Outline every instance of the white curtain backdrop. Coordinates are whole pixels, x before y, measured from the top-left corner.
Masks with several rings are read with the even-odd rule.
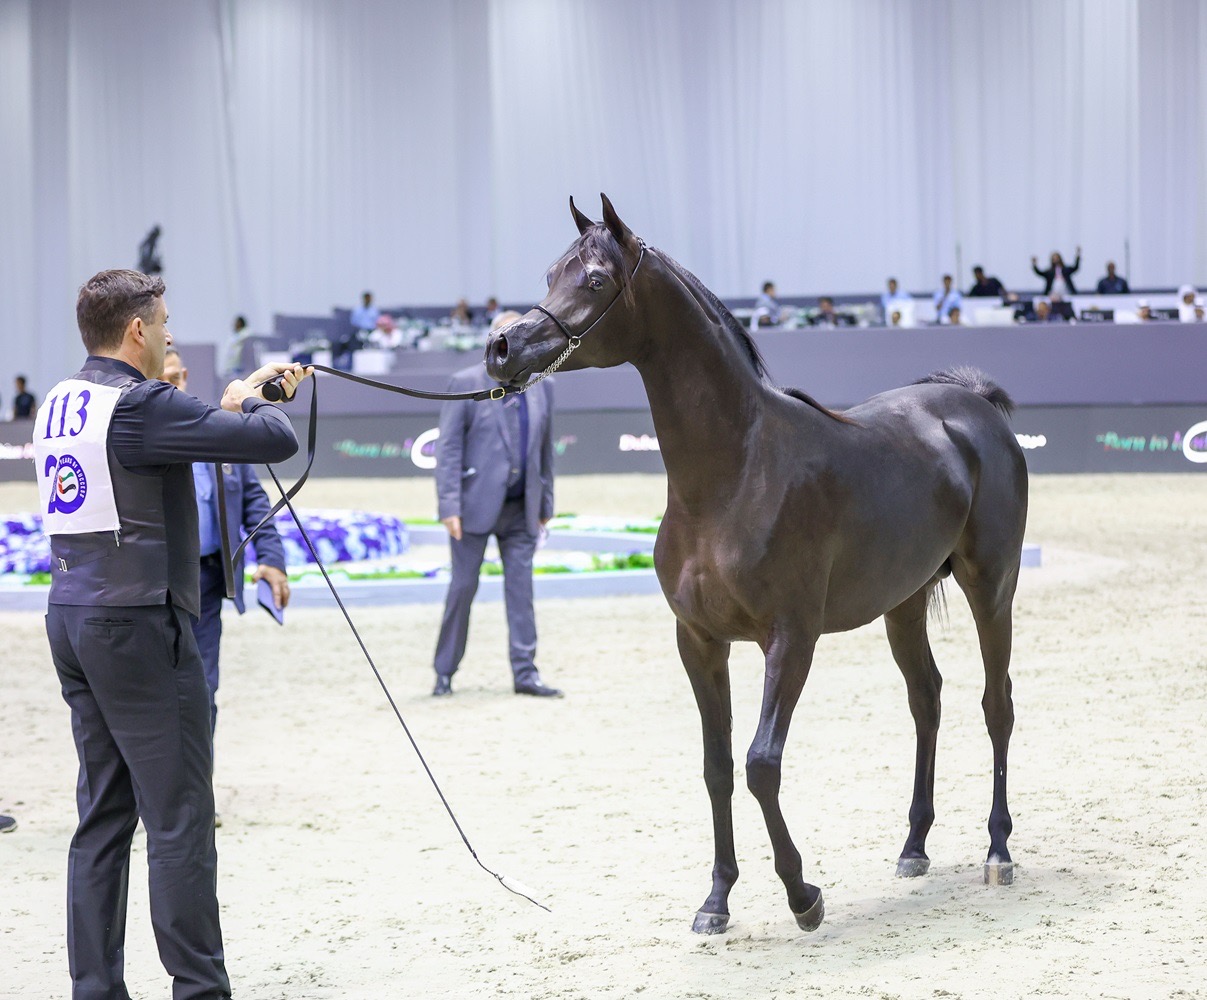
[[[0,397],[9,402],[11,373],[27,371],[41,390],[80,355],[72,310],[77,286],[103,266],[134,266],[140,238],[159,223],[174,333],[184,342],[220,342],[238,311],[266,330],[274,313],[324,313],[372,288],[383,305],[451,302],[460,297],[526,302],[541,295],[543,269],[575,236],[565,197],[598,218],[598,192],[606,190],[633,229],[674,256],[723,296],[752,295],[769,278],[786,294],[875,292],[890,273],[911,290],[931,290],[946,270],[964,287],[978,262],[1011,287],[1033,287],[1029,257],[1083,247],[1082,284],[1092,286],[1109,258],[1138,286],[1207,285],[1207,8],[1201,0],[448,0],[0,0]]]

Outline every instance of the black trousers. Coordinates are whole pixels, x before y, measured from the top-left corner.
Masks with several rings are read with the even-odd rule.
[[[79,824],[70,846],[68,873],[68,948],[73,1000],[129,1000],[124,981],[124,943],[131,840],[140,816],[146,829],[151,919],[161,960],[173,980],[173,1000],[212,1000],[229,997],[216,894],[216,862],[209,697],[188,615],[174,606],[98,607],[51,604],[45,620],[53,658],[70,715],[80,765],[77,789]]]

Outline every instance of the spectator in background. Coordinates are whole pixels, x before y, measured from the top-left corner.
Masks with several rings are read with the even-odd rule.
[[[755,314],[758,326],[779,326],[782,316],[782,309],[776,298],[777,291],[774,282],[766,281],[762,286],[762,292],[757,298],[755,304]]]
[[[496,297],[492,296],[486,300],[484,312],[484,321],[487,326],[491,325],[501,312],[499,304]]]
[[[344,371],[351,371],[353,354],[376,327],[381,311],[374,305],[372,291],[363,291],[361,306],[351,311],[350,318],[350,330],[345,334],[336,338],[331,345],[333,358],[332,367]]]
[[[890,321],[892,313],[895,311],[903,315],[906,310],[902,307],[907,303],[912,307],[912,299],[907,293],[900,291],[897,279],[891,276],[887,281],[887,291],[881,294],[880,302],[886,323]],[[895,323],[891,325],[900,325],[900,323]]]
[[[997,277],[986,277],[982,266],[976,265],[971,269],[975,280],[973,285],[967,293],[969,297],[1000,297],[1004,302],[1010,295]]]
[[[960,307],[962,303],[962,297],[960,292],[953,288],[953,277],[949,274],[943,274],[942,279],[942,288],[936,291],[933,296],[937,323],[945,323],[949,321],[950,310],[954,307]]]
[[[1075,322],[1075,317],[1071,303],[1067,302],[1059,292],[1054,292],[1051,297],[1049,305],[1049,321],[1056,322]]]
[[[379,315],[375,329],[368,336],[369,343],[376,347],[384,349],[394,349],[402,346],[404,341],[403,333],[397,326],[395,320],[388,314]]]
[[[1195,312],[1196,292],[1195,288],[1187,283],[1179,288],[1178,318],[1180,322],[1196,322]]]
[[[903,327],[903,315],[901,309],[893,309],[889,317],[889,325],[893,327]]]
[[[1148,300],[1143,299],[1138,301],[1137,306],[1137,319],[1142,322],[1149,321],[1154,319]]]
[[[13,420],[31,420],[36,416],[37,406],[35,397],[28,391],[26,377],[18,374],[15,378],[15,394],[13,406]]]
[[[467,326],[471,325],[473,316],[466,299],[462,298],[456,304],[450,312],[450,319],[453,326]]]
[[[960,305],[953,305],[948,312],[948,324],[952,326],[968,326],[962,320],[962,311]]]
[[[1051,308],[1048,300],[1041,298],[1034,300],[1032,311],[1024,317],[1024,321],[1030,323],[1045,323],[1052,322]]]
[[[831,328],[854,325],[854,318],[849,315],[837,312],[832,297],[824,296],[819,299],[818,310],[809,320],[810,325]]]
[[[1050,267],[1046,270],[1039,269],[1037,257],[1032,256],[1031,260],[1033,271],[1045,281],[1044,295],[1050,295],[1054,290],[1064,295],[1072,295],[1077,293],[1071,276],[1079,269],[1080,263],[1081,247],[1076,247],[1076,260],[1070,265],[1066,265],[1060,253],[1054,250],[1050,256]]]
[[[1106,264],[1106,275],[1098,281],[1097,290],[1098,294],[1128,294],[1130,290],[1127,280],[1116,274],[1116,264],[1109,260]]]
[[[376,328],[381,311],[374,305],[372,292],[366,290],[362,295],[362,305],[352,311],[350,318],[353,331],[360,334],[368,334]]]

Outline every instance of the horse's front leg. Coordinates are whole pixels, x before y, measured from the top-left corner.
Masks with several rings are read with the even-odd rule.
[[[715,855],[711,891],[695,918],[692,929],[698,933],[715,934],[724,932],[729,921],[728,896],[738,876],[732,819],[733,776],[731,699],[728,666],[730,643],[715,641],[679,621],[677,628],[678,648],[698,705],[703,731],[705,783],[710,797],[713,820]]]
[[[747,781],[763,812],[773,848],[776,872],[785,884],[790,905],[799,927],[810,932],[820,926],[824,916],[824,905],[820,888],[803,881],[801,856],[794,845],[783,817],[779,802],[782,756],[792,715],[811,666],[816,637],[775,631],[765,649],[766,671],[759,726],[747,757]]]

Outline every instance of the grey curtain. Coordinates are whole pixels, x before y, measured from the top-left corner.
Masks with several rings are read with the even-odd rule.
[[[575,235],[565,205],[567,194],[598,218],[597,192],[606,191],[635,230],[676,257],[722,295],[753,295],[763,279],[775,279],[782,293],[876,291],[891,273],[909,290],[933,289],[941,273],[981,263],[1011,286],[1030,286],[1029,256],[1084,247],[1081,281],[1093,284],[1108,257],[1137,285],[1207,284],[1207,14],[1198,0],[833,0],[399,0],[0,0],[0,298],[1,396],[13,371],[27,370],[41,390],[80,352],[71,309],[79,282],[101,267],[136,264],[136,247],[149,226],[160,223],[173,331],[182,342],[222,342],[237,311],[265,329],[273,312],[324,312],[371,287],[382,304],[450,302],[460,297],[529,301],[541,294],[543,269]]]

